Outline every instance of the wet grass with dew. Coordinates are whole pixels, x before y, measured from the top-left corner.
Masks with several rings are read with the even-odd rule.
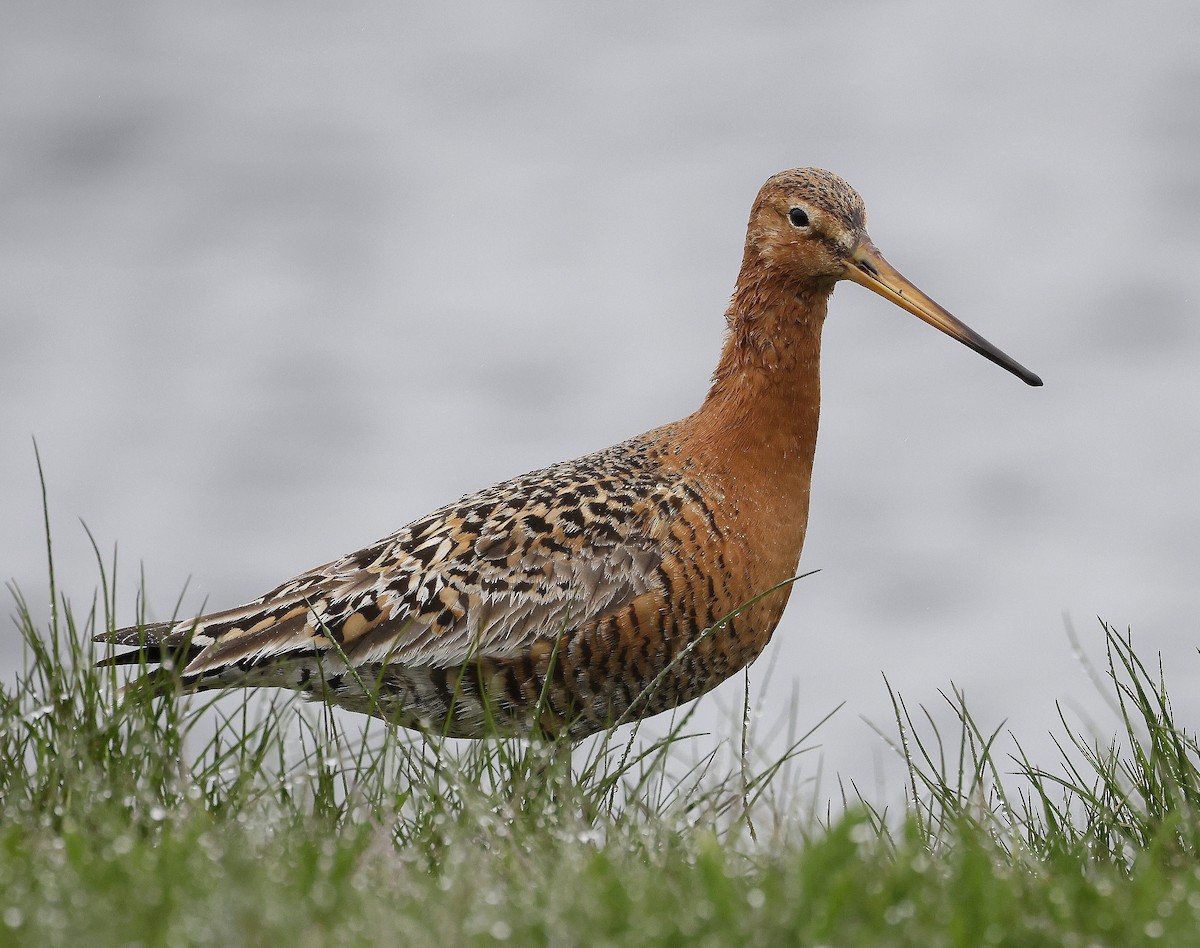
[[[1200,754],[1195,737],[1175,720],[1162,669],[1139,658],[1129,637],[1104,626],[1107,666],[1102,681],[1116,714],[1118,735],[1096,738],[1061,715],[1058,762],[1036,764],[1007,736],[976,721],[958,692],[945,695],[958,717],[957,734],[940,734],[929,716],[893,692],[895,748],[908,762],[907,805],[887,811],[853,791],[833,805],[819,805],[801,779],[806,734],[777,759],[760,760],[740,721],[727,741],[692,736],[686,710],[660,739],[628,726],[570,752],[542,741],[439,741],[262,692],[172,699],[128,688],[117,669],[96,669],[91,636],[114,622],[115,562],[101,563],[99,588],[83,610],[56,588],[51,555],[49,623],[37,628],[23,591],[12,587],[16,626],[25,646],[22,670],[0,684],[0,945],[462,944],[649,945],[661,944],[1116,945],[1200,943]]]

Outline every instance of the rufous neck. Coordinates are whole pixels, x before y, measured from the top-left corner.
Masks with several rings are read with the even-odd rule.
[[[780,466],[794,468],[798,463],[807,478],[816,439],[820,397],[820,337],[832,285],[794,283],[768,273],[747,273],[744,267],[727,314],[728,332],[708,396],[694,420],[705,441],[713,442],[730,452],[751,452],[764,470],[780,474]]]

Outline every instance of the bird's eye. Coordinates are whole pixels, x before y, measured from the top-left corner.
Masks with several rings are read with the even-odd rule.
[[[808,227],[810,222],[807,213],[802,209],[797,207],[791,209],[788,215],[790,223],[795,227],[800,228]]]

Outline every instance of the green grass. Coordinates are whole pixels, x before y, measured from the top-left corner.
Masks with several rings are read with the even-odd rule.
[[[628,728],[574,751],[513,741],[455,743],[400,732],[262,694],[169,700],[122,689],[116,669],[94,670],[91,635],[112,622],[115,592],[102,563],[100,588],[86,609],[74,608],[49,579],[52,610],[48,628],[36,628],[20,590],[13,590],[26,659],[18,677],[0,686],[0,945],[482,944],[1189,945],[1200,944],[1200,748],[1174,718],[1161,669],[1143,664],[1128,639],[1106,626],[1106,688],[1121,723],[1119,736],[1099,742],[1061,717],[1061,759],[1046,766],[996,751],[1000,732],[978,726],[958,693],[946,696],[960,719],[956,734],[939,734],[928,715],[895,695],[894,743],[910,764],[907,808],[886,813],[854,792],[826,808],[800,782],[799,744],[778,760],[759,761],[743,728],[717,746],[690,738],[686,714],[657,741]]]

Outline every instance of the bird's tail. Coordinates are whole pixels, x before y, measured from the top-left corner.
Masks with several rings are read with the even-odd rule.
[[[95,641],[111,645],[132,647],[132,650],[107,656],[97,661],[97,667],[138,666],[144,673],[125,684],[121,690],[126,697],[140,693],[167,695],[193,689],[196,684],[182,674],[184,668],[204,647],[192,642],[190,630],[186,628],[181,633],[179,622],[158,622],[107,631],[95,637]]]

